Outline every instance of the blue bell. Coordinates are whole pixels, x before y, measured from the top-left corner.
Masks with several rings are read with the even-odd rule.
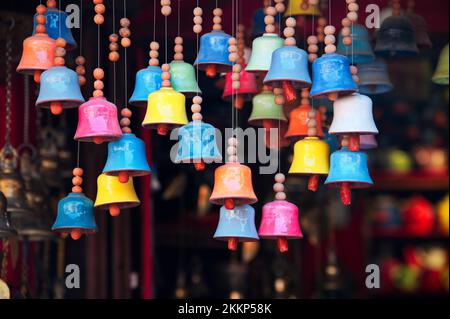
[[[148,66],[148,67],[137,72],[136,76],[135,87],[133,94],[130,99],[129,102],[131,105],[141,107],[147,107],[149,93],[150,94],[157,91],[162,87],[162,71],[161,67],[157,66]]]
[[[371,46],[369,33],[367,29],[363,26],[355,23],[352,27],[352,44],[348,46],[344,45],[342,33],[339,34],[339,39],[337,48],[337,52],[342,55],[347,56],[351,62],[355,64],[372,62],[375,58],[375,55],[373,51]]]
[[[46,24],[45,24],[47,35],[48,33],[49,37],[55,40],[59,38],[63,38],[67,42],[66,50],[71,50],[76,49],[77,45],[76,41],[73,36],[70,28],[68,28],[66,22],[68,17],[66,13],[55,8],[48,7],[45,14],[46,20]],[[36,32],[35,31],[37,25],[36,20],[37,13],[34,17],[34,27],[33,36]]]
[[[272,54],[272,60],[269,72],[267,74],[264,80],[264,84],[280,87],[283,87],[288,102],[296,99],[296,91],[303,88],[310,88],[312,83],[309,73],[308,66],[308,56],[306,52],[295,46],[285,46],[278,49]]]
[[[56,66],[42,73],[41,78],[41,85],[39,95],[35,105],[42,108],[50,108],[53,114],[59,114],[62,109],[75,108],[79,106],[85,102],[79,85],[78,76],[74,71],[64,66]]]
[[[250,205],[245,205],[243,206],[238,206],[231,210],[227,210],[223,205],[220,210],[220,220],[214,236],[214,239],[221,241],[227,241],[229,250],[236,250],[238,242],[254,242],[260,240],[255,225],[255,210]]]
[[[317,98],[327,96],[331,99],[335,100],[340,95],[347,95],[358,91],[358,86],[354,81],[350,72],[350,64],[348,58],[339,54],[332,53],[334,54],[325,54],[321,57],[313,62],[312,69],[313,79],[313,83],[310,95],[313,98]]]
[[[386,63],[383,59],[379,58],[371,62],[358,65],[358,75],[360,79],[359,85],[359,89],[360,93],[372,95],[383,94],[393,90],[393,85],[390,80],[389,76],[388,67]]]
[[[180,140],[175,163],[194,163],[197,170],[203,170],[206,163],[211,163],[216,161],[220,161],[222,157],[217,146],[216,135],[216,130],[212,125],[199,121],[193,121],[179,129],[178,135]]]
[[[111,176],[118,176],[121,182],[126,183],[129,177],[142,176],[150,174],[150,168],[147,161],[145,143],[133,134],[123,134],[121,139],[108,143],[108,156],[106,164],[102,172]]]
[[[364,188],[368,188],[373,185],[373,181],[369,174],[368,163],[368,159],[366,154],[362,152],[353,152],[349,151],[348,147],[344,147],[340,150],[335,152],[331,155],[330,171],[327,180],[325,181],[325,185],[341,188],[341,199],[345,205],[351,205],[351,189]]]
[[[57,218],[52,228],[52,230],[65,235],[71,234],[72,238],[76,240],[80,238],[82,234],[91,234],[97,232],[97,226],[95,220],[93,209],[93,202],[82,193],[70,193],[68,196],[59,201]]]
[[[384,20],[377,34],[377,41],[374,49],[377,54],[386,57],[409,57],[418,55],[419,51],[417,45],[414,27],[409,19],[404,16],[392,16]]]
[[[199,70],[206,71],[207,77],[215,77],[219,73],[225,73],[231,71],[232,67],[232,64],[229,60],[228,41],[232,37],[221,30],[213,30],[213,31],[202,36],[200,42],[200,48],[198,56],[194,64],[194,68],[198,66]]]

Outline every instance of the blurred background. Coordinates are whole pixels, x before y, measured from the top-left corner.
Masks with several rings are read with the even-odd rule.
[[[235,253],[228,252],[226,245],[212,240],[219,218],[219,207],[210,205],[208,201],[214,181],[214,164],[200,174],[192,167],[173,164],[168,157],[173,141],[139,127],[146,110],[134,108],[134,130],[147,144],[152,176],[140,179],[135,185],[142,203],[140,207],[128,211],[113,219],[103,211],[95,212],[100,233],[77,241],[57,239],[51,236],[35,241],[19,238],[10,241],[6,276],[14,298],[402,298],[438,298],[448,296],[448,227],[449,223],[448,130],[448,86],[435,85],[431,80],[442,50],[448,41],[448,0],[429,1],[417,0],[415,12],[425,19],[433,47],[422,49],[418,57],[387,60],[389,76],[395,90],[382,95],[373,95],[375,120],[379,129],[378,148],[368,152],[375,188],[354,193],[354,205],[347,209],[340,203],[338,191],[321,187],[316,194],[306,192],[305,179],[288,176],[286,183],[288,200],[299,206],[301,227],[305,236],[303,240],[293,241],[288,254],[280,256],[273,241],[246,244]],[[32,164],[36,172],[33,176],[45,199],[41,206],[33,208],[40,211],[39,218],[51,224],[55,218],[57,202],[71,189],[72,168],[76,165],[77,146],[73,139],[77,121],[77,110],[68,110],[60,118],[34,107],[37,89],[33,81],[13,72],[11,142],[17,148],[26,143],[33,146]],[[130,18],[133,44],[128,53],[128,97],[132,94],[135,73],[147,64],[148,46],[153,39],[153,1],[127,0],[127,13]],[[19,0],[4,0],[0,11],[1,43],[5,46],[7,35],[12,36],[12,55],[15,68],[20,58],[23,40],[32,34],[35,8],[39,1]],[[192,12],[195,0],[172,1],[173,14],[169,17],[168,44],[165,48],[163,21],[158,5],[156,38],[161,45],[160,60],[164,61],[164,51],[168,51],[168,61],[172,61],[173,41],[178,32],[177,11],[181,12],[180,28],[184,41],[185,62],[193,63],[196,55],[195,35],[192,31]],[[105,95],[119,106],[125,105],[124,60],[117,64],[117,80],[113,80],[113,66],[108,60],[108,35],[113,33],[112,1],[108,1],[102,33],[101,62],[106,72]],[[213,82],[200,73],[199,84],[204,93],[203,116],[211,124],[222,130],[231,122],[230,104],[222,100],[224,80],[218,77]],[[61,6],[83,3],[82,53],[86,58],[87,84],[84,88],[84,97],[90,96],[93,80],[91,75],[97,61],[96,29],[92,21],[93,6],[91,1],[61,0]],[[81,165],[85,171],[84,192],[93,200],[96,194],[96,180],[103,167],[107,152],[106,145],[96,146],[82,143],[80,151]],[[240,1],[240,23],[245,25],[247,47],[260,32],[262,0]],[[260,201],[254,205],[258,227],[263,204],[273,200],[273,176],[256,175],[256,165],[251,165],[254,172],[254,185]],[[5,47],[0,54],[0,137],[5,136]],[[68,263],[81,266],[82,282],[80,289],[64,290],[64,268]],[[381,270],[381,289],[367,290],[365,269],[368,264],[378,264]],[[331,0],[333,23],[337,26],[346,13],[345,0]],[[203,1],[199,2],[204,11],[204,30],[211,30],[214,1]],[[306,50],[304,38],[312,33],[312,21],[305,17],[305,24],[297,29],[298,45]],[[218,0],[224,11],[223,19],[224,31],[231,32],[231,1]],[[282,171],[286,172],[292,160],[293,144],[282,149]],[[252,107],[249,101],[239,113],[239,125],[245,129]],[[387,0],[359,0],[360,9],[373,2],[383,9],[389,5]],[[73,68],[81,47],[68,53],[67,65]],[[123,15],[123,1],[116,0],[116,26]],[[80,30],[73,30],[74,37],[80,42]],[[10,17],[15,19],[14,29],[10,29]],[[327,12],[328,0],[321,7]]]

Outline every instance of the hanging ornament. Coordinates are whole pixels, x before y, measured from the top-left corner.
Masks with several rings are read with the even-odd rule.
[[[58,208],[57,218],[52,228],[53,231],[61,234],[63,238],[67,237],[69,234],[74,241],[80,239],[83,234],[92,234],[98,232],[93,210],[93,202],[83,194],[83,190],[81,186],[83,182],[83,170],[80,168],[75,168],[73,171],[74,178],[72,180],[73,185],[72,192],[66,197],[59,201]]]
[[[433,45],[428,32],[426,22],[424,18],[414,12],[415,6],[415,0],[408,0],[407,12],[407,16],[412,23],[415,32],[415,36],[416,42],[419,48],[432,48]]]
[[[449,83],[449,44],[447,44],[441,52],[437,68],[433,76],[432,81],[435,83],[442,85],[448,85]]]
[[[286,195],[284,191],[284,186],[285,178],[284,174],[279,173],[275,177],[274,191],[276,192],[275,201],[268,203],[263,206],[263,210],[261,224],[259,230],[259,236],[264,239],[272,239],[277,241],[278,250],[282,253],[285,253],[289,251],[288,240],[295,239],[301,239],[303,236],[299,222],[299,214],[298,207],[290,202],[286,201]]]
[[[215,180],[213,192],[210,198],[211,203],[219,205],[224,205],[227,210],[232,210],[237,206],[249,205],[258,201],[253,189],[251,169],[248,167],[239,163],[237,156],[237,149],[238,141],[235,137],[228,139],[228,149],[227,147],[228,160],[226,164],[219,167],[215,170]]]
[[[262,126],[268,131],[272,128],[277,128],[280,121],[286,124],[287,120],[282,107],[283,106],[277,105],[276,101],[275,96],[271,91],[267,85],[264,85],[261,93],[257,95],[253,98],[253,109],[248,121],[250,125],[257,126]]]
[[[270,69],[264,80],[264,84],[270,85],[276,87],[282,87],[286,103],[294,103],[297,99],[297,91],[303,88],[309,88],[312,84],[308,69],[308,57],[306,52],[296,47],[295,31],[296,21],[294,17],[289,17],[286,21],[286,27],[284,30],[284,35],[286,38],[284,43],[284,47],[275,50],[273,54]]]
[[[50,108],[52,115],[60,115],[64,109],[74,108],[78,107],[85,102],[80,89],[78,76],[76,72],[70,69],[65,66],[65,59],[66,49],[65,51],[66,41],[62,38],[58,38],[56,41],[56,45],[54,67],[42,73],[41,78],[41,85],[39,95],[35,105],[42,108]]]
[[[286,8],[285,14],[291,16],[300,16],[299,22],[304,22],[304,17],[309,16],[320,16],[321,14],[319,7],[319,0],[289,0],[287,10]]]
[[[42,72],[53,67],[55,50],[55,41],[47,35],[45,26],[46,20],[45,14],[48,8],[41,4],[36,7],[37,14],[35,19],[37,23],[35,30],[36,34],[24,40],[23,45],[23,51],[21,60],[17,68],[17,72],[29,75],[33,75],[35,82],[40,83],[40,76]]]
[[[384,94],[393,90],[393,85],[390,80],[388,71],[388,67],[385,61],[380,58],[378,58],[372,62],[360,64],[358,67],[359,85],[359,92],[363,94],[373,95]]]

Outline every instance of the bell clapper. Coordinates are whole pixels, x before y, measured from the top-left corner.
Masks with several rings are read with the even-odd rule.
[[[197,171],[201,171],[205,170],[205,163],[202,161],[194,163],[194,166]]]
[[[274,127],[272,120],[268,119],[266,119],[262,121],[262,125],[265,130],[270,131],[270,129]]]
[[[313,191],[311,192],[316,192],[318,189],[319,184],[320,180],[320,175],[315,174],[315,175],[310,176],[309,179],[308,186],[308,190]]]
[[[102,144],[104,141],[105,140],[101,137],[93,137],[93,142],[98,145]]]
[[[236,206],[235,200],[233,199],[225,199],[224,204],[225,208],[228,210],[233,210]]]
[[[51,113],[54,115],[60,115],[63,111],[62,103],[60,102],[51,102],[50,107]]]
[[[360,135],[358,134],[351,134],[349,137],[349,150],[353,152],[358,152],[360,149]]]
[[[82,230],[78,228],[74,228],[76,229],[72,229],[70,235],[73,240],[79,240],[82,236]]]
[[[240,94],[238,94],[235,98],[235,107],[238,109],[242,109],[244,107],[245,101],[244,96]]]
[[[341,199],[344,205],[349,206],[351,205],[352,200],[351,187],[349,182],[343,182],[341,185],[341,192],[340,190]]]
[[[278,237],[277,240],[277,246],[280,253],[285,253],[289,251],[289,247],[287,238],[285,237]]]
[[[118,178],[121,184],[122,183],[127,183],[129,180],[129,176],[128,172],[124,171],[121,172],[119,172],[118,177]]]
[[[296,90],[295,89],[292,83],[288,81],[283,81],[282,83],[285,99],[287,103],[291,103],[295,101],[297,98]]]
[[[35,83],[39,84],[40,82],[42,71],[38,70],[39,71],[35,71],[34,74],[33,78],[35,82]]]
[[[119,205],[115,204],[113,204],[109,206],[109,211],[111,216],[114,217],[118,217],[121,213],[121,211]]]
[[[206,66],[206,71],[205,69],[206,75],[207,77],[211,78],[215,78],[217,74],[217,70],[216,65],[212,64],[210,64]]]
[[[229,238],[228,241],[228,249],[231,251],[236,251],[238,247],[238,238],[234,237],[233,238]]]

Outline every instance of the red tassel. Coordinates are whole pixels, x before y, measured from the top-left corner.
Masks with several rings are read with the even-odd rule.
[[[280,253],[284,253],[288,252],[289,248],[287,239],[284,237],[280,237],[277,239],[277,243],[278,249]]]
[[[295,101],[296,101],[297,97],[296,95],[296,91],[291,82],[285,81],[283,81],[282,85],[284,93],[285,98],[287,103],[291,103]]]
[[[203,171],[205,168],[205,163],[203,161],[199,161],[201,162],[194,163],[194,166],[197,171]]]
[[[234,237],[233,238],[229,238],[228,241],[228,249],[231,251],[236,251],[238,246],[238,239]]]
[[[209,64],[211,65],[207,65],[206,69],[206,73],[207,77],[213,78],[216,77],[217,71],[216,65],[214,64]]]
[[[225,208],[228,210],[233,210],[235,207],[235,201],[232,199],[226,199],[224,203]]]
[[[127,183],[129,180],[129,176],[127,172],[120,172],[118,176],[118,178],[121,184],[122,183]]]
[[[343,182],[341,186],[341,199],[344,205],[349,206],[350,206],[352,201],[352,197],[350,183],[346,182]]]
[[[316,192],[318,189],[320,178],[320,176],[318,175],[313,175],[311,176],[310,176],[308,184],[308,190],[313,191],[311,192]]]
[[[167,135],[167,134],[169,130],[169,128],[167,124],[159,124],[157,127],[157,132],[158,134],[163,136]]]
[[[349,138],[349,150],[353,152],[356,152],[360,150],[360,136],[357,134],[351,134]]]

